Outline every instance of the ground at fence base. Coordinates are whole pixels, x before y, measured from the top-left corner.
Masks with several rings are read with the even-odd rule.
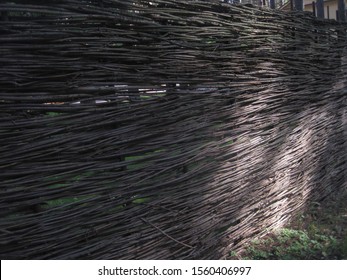
[[[264,237],[259,239],[255,239],[246,246],[241,253],[231,252],[228,259],[251,259],[255,260],[266,259],[289,259],[306,260],[313,259],[330,260],[347,259],[347,187],[339,192],[328,197],[324,201],[311,203],[304,212],[299,215],[286,227],[270,233]]]

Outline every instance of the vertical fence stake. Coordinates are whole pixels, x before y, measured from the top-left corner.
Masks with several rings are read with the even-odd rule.
[[[316,6],[317,10],[317,18],[325,19],[324,18],[324,0],[317,0]]]
[[[338,17],[335,19],[342,22],[346,22],[346,10],[345,1],[343,0],[338,0]]]

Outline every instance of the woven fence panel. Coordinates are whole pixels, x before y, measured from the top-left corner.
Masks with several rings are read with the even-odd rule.
[[[134,0],[74,1],[25,1],[13,0],[0,4],[0,257],[7,259],[213,259],[224,258],[230,250],[239,250],[251,239],[284,225],[312,199],[322,199],[345,184],[347,64],[346,25],[332,21],[316,20],[310,14],[281,12],[209,1]]]

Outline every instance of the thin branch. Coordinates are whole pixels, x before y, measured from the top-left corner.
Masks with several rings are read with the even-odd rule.
[[[175,242],[180,244],[191,249],[194,249],[194,247],[190,245],[184,243],[172,237],[166,233],[158,227],[153,224],[147,220],[143,218],[139,218],[144,222],[147,223],[156,229],[164,235]]]

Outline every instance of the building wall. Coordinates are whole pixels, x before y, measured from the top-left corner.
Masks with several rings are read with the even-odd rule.
[[[338,1],[336,0],[326,0],[328,1],[324,1],[324,14],[325,18],[330,19],[335,19],[336,21],[336,12],[338,8]],[[308,0],[304,0],[304,10],[307,11],[313,11],[312,6],[312,1]],[[347,0],[345,0],[346,5],[347,7]],[[328,12],[328,6],[329,8],[329,15]]]

